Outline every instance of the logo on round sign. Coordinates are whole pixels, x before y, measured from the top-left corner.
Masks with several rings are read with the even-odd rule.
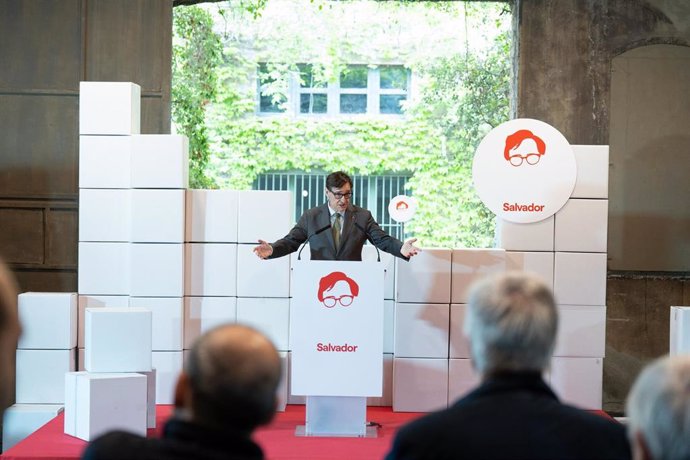
[[[501,124],[488,133],[477,148],[473,163],[473,179],[478,195],[487,207],[498,216],[505,220],[518,223],[527,223],[541,221],[556,213],[569,199],[575,186],[576,174],[575,158],[569,143],[561,133],[553,127],[539,120],[527,119],[516,119]]]
[[[398,222],[408,222],[414,215],[417,208],[417,203],[414,198],[404,195],[398,195],[390,200],[388,207],[389,214],[391,218]]]

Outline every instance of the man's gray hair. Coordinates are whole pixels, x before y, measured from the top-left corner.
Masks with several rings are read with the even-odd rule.
[[[465,324],[465,334],[469,338],[474,366],[481,375],[503,371],[541,371],[548,368],[555,342],[558,320],[554,297],[550,289],[538,276],[521,272],[509,272],[477,282],[470,293]]]
[[[645,369],[638,378],[633,386],[626,405],[629,436],[641,435],[653,459],[658,460],[690,459],[690,355],[680,355],[669,358],[658,359]]]

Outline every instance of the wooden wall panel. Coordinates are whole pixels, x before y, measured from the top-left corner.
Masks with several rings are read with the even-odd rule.
[[[78,234],[74,230],[78,228],[78,210],[76,206],[69,208],[59,208],[51,207],[46,210],[46,228],[47,233],[46,238],[45,261],[46,265],[55,267],[77,269]]]
[[[44,214],[43,209],[38,209],[10,207],[0,207],[0,222],[2,222],[2,230],[0,234],[0,255],[7,263],[24,264],[42,264],[44,260]]]

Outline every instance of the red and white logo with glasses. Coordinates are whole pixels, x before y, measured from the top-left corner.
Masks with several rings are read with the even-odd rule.
[[[349,277],[343,272],[335,271],[321,278],[319,282],[318,291],[318,300],[327,308],[333,308],[337,306],[350,307],[359,293],[359,285],[353,279]]]

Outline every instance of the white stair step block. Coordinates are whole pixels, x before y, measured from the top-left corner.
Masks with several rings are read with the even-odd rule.
[[[464,332],[464,325],[467,308],[467,304],[452,304],[450,307],[450,338],[449,357],[466,359],[471,357],[470,350],[469,341]]]
[[[577,176],[575,186],[572,194],[572,198],[591,198],[608,199],[609,159],[609,145],[571,145],[575,157],[577,169]]]
[[[85,329],[85,308],[102,308],[106,307],[125,308],[129,307],[129,296],[88,296],[80,295],[78,299],[78,328],[77,347],[83,349],[85,345],[84,333]],[[78,361],[83,364],[83,360]]]
[[[183,298],[168,297],[164,298],[144,297],[130,297],[130,307],[140,308],[152,311],[152,351],[181,351],[183,347]]]
[[[132,148],[132,154],[131,163],[132,167],[131,188],[174,189],[187,189],[189,184],[189,145],[188,140],[184,135],[162,134],[133,135],[131,140]]]
[[[28,292],[18,295],[18,310],[19,320],[22,327],[22,333],[18,342],[18,349],[74,349],[77,345],[77,293],[46,293]]]
[[[173,404],[175,387],[176,383],[183,368],[183,358],[182,351],[166,352],[168,351],[157,351],[152,353],[152,362],[153,366],[156,370],[156,404]]]
[[[260,259],[252,251],[255,245],[239,244],[237,248],[237,297],[278,297],[287,298],[290,294],[290,258],[284,257],[276,259],[264,260]]]
[[[669,339],[670,343],[669,355],[690,354],[690,307],[684,306],[672,306],[670,313],[670,335]]]
[[[384,312],[383,351],[385,353],[394,353],[395,316],[395,301],[391,300],[384,300]]]
[[[130,245],[126,243],[102,243],[84,242],[79,244],[78,265],[78,292],[82,295],[128,295],[130,290]]]
[[[147,408],[146,413],[147,421],[146,419],[147,428],[156,428],[156,372],[155,368],[148,372],[141,372],[138,374],[144,375],[147,380],[147,396],[146,394]]]
[[[142,436],[146,436],[147,422],[147,377],[141,374],[131,373],[105,373],[95,374],[83,372],[77,372],[66,375],[66,388],[70,393],[66,398],[67,402],[65,406],[65,433],[87,441],[113,430],[122,430]]]
[[[606,287],[606,271],[607,255],[603,253],[571,253],[557,252],[555,256],[554,271],[554,294],[558,304],[569,305],[605,305]]]
[[[436,303],[449,304],[451,289],[451,250],[442,248],[425,248],[421,253],[409,261],[396,258],[396,302],[415,303]]]
[[[506,265],[505,250],[501,249],[456,249],[452,251],[452,272],[451,303],[467,303],[470,288],[473,283],[491,274],[501,273],[505,271]]]
[[[251,191],[239,191],[238,224],[238,242],[243,243],[257,243],[259,239],[272,242],[286,235],[294,223],[293,212],[293,202],[292,193],[287,191]]]
[[[384,299],[389,300],[395,300],[395,261],[396,257],[388,253],[379,250],[381,260],[380,262],[384,268]],[[363,247],[362,254],[362,261],[377,261],[378,255],[374,246],[368,244]],[[306,252],[309,249],[305,249]]]
[[[277,389],[277,406],[276,410],[279,412],[283,412],[285,411],[288,399],[288,352],[284,351],[285,352],[278,352],[280,357],[281,365],[281,379],[279,385]]]
[[[367,406],[392,406],[393,368],[393,354],[388,353],[384,353],[383,360],[382,397],[367,397]]]
[[[167,244],[138,243],[130,245],[131,257],[131,296],[144,297],[180,297],[184,295],[185,257],[185,245],[172,243]]]
[[[131,136],[80,136],[79,159],[79,187],[95,189],[130,189],[131,181]]]
[[[588,410],[600,410],[602,409],[603,358],[552,357],[550,378],[551,386],[562,402]]]
[[[184,297],[184,349],[191,349],[192,345],[200,335],[213,328],[224,324],[236,322],[237,298],[233,297]]]
[[[16,404],[63,404],[65,395],[64,386],[64,374],[75,370],[75,349],[67,350],[16,350]]]
[[[131,241],[137,243],[183,243],[185,226],[185,190],[145,189],[131,190],[131,211],[132,215],[131,224]]]
[[[555,215],[555,251],[572,252],[592,252],[607,253],[607,245],[608,205],[608,200],[570,199]]]
[[[289,351],[289,299],[271,298],[237,298],[237,323],[252,326],[266,335],[273,343],[276,348],[280,351]]]
[[[87,308],[85,324],[85,369],[90,372],[143,372],[150,371],[152,367],[151,356],[152,315],[150,310],[131,308],[99,308],[91,309]]]
[[[140,133],[140,117],[141,89],[139,85],[129,82],[104,82],[82,81],[80,85],[79,104],[79,133],[83,135],[131,135]]]
[[[16,404],[5,410],[3,418],[2,429],[2,446],[3,452],[7,451],[12,447],[27,437],[59,414],[63,409],[63,405],[51,404]]]
[[[184,291],[186,296],[237,296],[237,244],[201,243],[186,243],[185,248],[185,261],[186,265],[185,272],[185,287]]]
[[[293,395],[291,387],[292,380],[291,379],[291,369],[292,353],[288,351],[288,371],[287,369],[288,375],[288,404],[298,404],[302,405],[306,404],[306,396],[302,395]]]
[[[474,370],[470,359],[449,359],[449,387],[448,398],[449,406],[475,389],[479,386],[481,380],[479,375]]]
[[[553,289],[554,275],[554,252],[528,252],[506,251],[505,255],[506,259],[506,270],[515,270],[532,273],[540,276],[550,289]]]
[[[417,304],[397,303],[395,307],[395,341],[394,353],[396,357],[423,358],[448,358],[449,329],[450,313],[448,304]]]
[[[186,231],[185,241],[190,242],[238,243],[238,218],[239,192],[234,190],[186,190]]]
[[[552,216],[544,220],[532,223],[514,223],[498,218],[496,228],[496,243],[497,247],[513,251],[554,251],[554,217]]]
[[[448,404],[448,359],[399,358],[395,357],[393,367],[393,399],[392,406],[394,412],[429,412],[446,408]]]
[[[110,189],[86,189],[82,188],[79,192],[79,241],[86,242],[128,242],[130,238],[130,225],[131,209],[130,190]]]
[[[557,338],[553,356],[564,357],[590,357],[603,358],[605,354],[606,320],[606,306],[558,305],[559,319]]]

